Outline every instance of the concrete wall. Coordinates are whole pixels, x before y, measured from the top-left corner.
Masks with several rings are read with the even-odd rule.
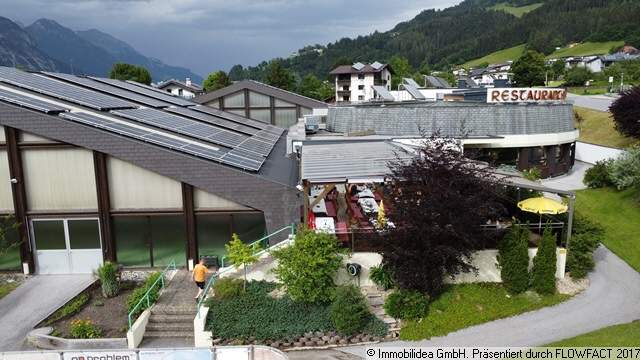
[[[610,159],[615,159],[624,153],[624,150],[616,148],[592,144],[578,141],[576,144],[576,154],[575,159],[590,164],[594,164],[599,161]]]
[[[376,286],[369,278],[370,270],[372,267],[380,265],[382,261],[382,257],[379,253],[355,252],[344,258],[343,263],[338,272],[335,279],[336,284],[342,285],[347,284],[352,284],[358,286]],[[360,275],[357,278],[352,276],[347,273],[346,266],[349,263],[355,263],[362,266]]]
[[[194,319],[194,347],[208,347],[212,346],[212,332],[205,330],[206,321],[209,308],[205,306],[202,306],[199,311],[196,315]]]
[[[142,342],[143,338],[149,318],[151,314],[151,309],[147,309],[143,311],[143,312],[134,323],[127,333],[127,344],[129,349],[135,349]]]

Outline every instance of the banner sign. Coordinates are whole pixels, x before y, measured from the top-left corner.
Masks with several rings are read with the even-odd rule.
[[[554,88],[489,88],[487,91],[487,103],[533,103],[566,101],[567,93],[566,89]]]
[[[139,360],[212,360],[212,352],[208,349],[169,349],[167,350],[140,350],[139,355]]]
[[[137,356],[136,352],[130,351],[113,351],[106,350],[102,351],[86,351],[66,352],[62,355],[64,360],[136,360]]]

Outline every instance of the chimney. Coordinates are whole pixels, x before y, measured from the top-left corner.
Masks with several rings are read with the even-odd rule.
[[[191,86],[192,84],[191,80],[190,78],[186,78],[186,81],[185,82],[187,86]]]

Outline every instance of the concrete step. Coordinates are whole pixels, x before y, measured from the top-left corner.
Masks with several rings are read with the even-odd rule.
[[[154,306],[151,311],[152,314],[167,315],[188,315],[195,316],[196,312],[195,309],[195,305],[193,306]]]
[[[194,334],[193,330],[191,331],[169,331],[161,330],[163,331],[155,330],[153,331],[145,331],[144,337],[147,338],[193,338]]]
[[[148,321],[151,323],[180,323],[184,322],[185,323],[193,323],[195,315],[183,315],[177,314],[179,315],[173,314],[152,314]]]
[[[384,299],[381,297],[371,297],[367,298],[367,301],[370,306],[383,306],[384,304]]]
[[[193,323],[148,323],[146,327],[146,331],[193,331]]]

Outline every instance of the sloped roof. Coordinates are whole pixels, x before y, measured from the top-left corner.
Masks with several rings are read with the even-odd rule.
[[[158,89],[163,89],[167,87],[168,86],[173,85],[184,89],[195,93],[198,93],[203,91],[203,89],[200,85],[193,83],[190,84],[192,85],[188,85],[184,82],[175,79],[171,79],[160,83],[157,86]]]
[[[325,108],[329,107],[326,103],[307,97],[269,85],[253,80],[242,80],[224,88],[203,94],[194,98],[193,101],[202,104],[208,103],[221,97],[246,89],[282,100],[291,103],[312,109],[317,108]]]
[[[377,73],[382,71],[387,68],[392,74],[394,70],[387,64],[383,64],[378,68],[373,67],[371,64],[366,64],[362,69],[358,70],[351,65],[341,65],[332,70],[329,74],[331,75],[350,74],[356,74]]]

